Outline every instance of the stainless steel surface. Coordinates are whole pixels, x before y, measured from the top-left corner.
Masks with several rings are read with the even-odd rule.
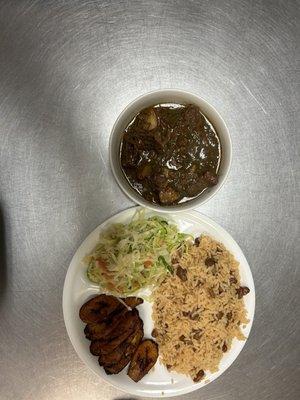
[[[257,290],[256,318],[250,338],[238,359],[224,375],[206,387],[181,398],[211,400],[295,399],[299,393],[299,186],[299,136],[295,125],[299,122],[299,98],[297,91],[296,56],[299,19],[299,2],[293,1],[119,1],[0,1],[0,174],[1,196],[0,399],[76,400],[81,399],[121,400],[133,398],[111,387],[92,374],[77,357],[68,339],[62,318],[61,299],[65,273],[73,253],[88,233],[109,216],[132,205],[115,184],[108,163],[108,139],[110,130],[118,114],[135,97],[153,89],[173,87],[189,90],[203,97],[216,107],[227,123],[233,140],[233,164],[229,178],[220,192],[199,210],[226,228],[240,244],[252,268]]]

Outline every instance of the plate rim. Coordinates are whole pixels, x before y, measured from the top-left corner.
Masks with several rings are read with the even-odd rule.
[[[153,214],[164,214],[164,212],[155,211],[141,206],[134,206],[125,209],[117,213],[106,219],[96,226],[85,238],[77,248],[70,261],[66,274],[63,287],[62,302],[63,319],[69,339],[77,355],[87,368],[95,374],[98,378],[102,379],[108,384],[125,393],[141,397],[155,398],[164,397],[173,397],[190,393],[208,385],[227,371],[236,360],[244,347],[250,335],[254,321],[256,300],[255,291],[255,286],[252,272],[249,264],[241,248],[232,236],[221,226],[216,222],[210,218],[196,210],[184,210],[181,212],[174,213],[174,217],[177,218],[182,214],[193,216],[212,226],[215,229],[223,236],[228,238],[240,253],[243,259],[243,263],[248,270],[248,274],[253,288],[252,295],[252,300],[253,306],[250,311],[252,315],[248,324],[248,334],[245,341],[240,341],[241,343],[235,358],[231,360],[223,371],[219,371],[214,374],[207,383],[203,385],[203,382],[189,386],[186,388],[182,388],[173,393],[165,393],[161,390],[158,392],[153,393],[151,392],[139,393],[135,390],[126,389],[106,379],[106,377],[98,374],[82,357],[77,350],[71,335],[67,322],[68,318],[66,310],[67,296],[67,292],[66,288],[68,284],[69,277],[71,274],[71,266],[74,262],[80,249],[85,246],[91,236],[103,226],[107,225],[112,222],[115,218],[120,217],[127,213],[133,213],[141,208]],[[165,217],[172,220],[171,213],[165,213]]]

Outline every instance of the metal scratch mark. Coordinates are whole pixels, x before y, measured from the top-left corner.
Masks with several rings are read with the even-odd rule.
[[[267,115],[267,113],[265,109],[262,105],[257,99],[247,86],[242,82],[244,81],[240,81],[243,86],[247,91],[250,95],[260,107],[265,114]]]

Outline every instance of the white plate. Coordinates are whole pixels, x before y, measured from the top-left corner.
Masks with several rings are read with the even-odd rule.
[[[71,262],[66,275],[63,292],[63,313],[67,331],[74,348],[81,359],[89,368],[106,381],[119,389],[131,394],[147,397],[166,397],[175,396],[191,392],[204,386],[218,377],[232,364],[244,346],[245,341],[234,340],[230,351],[224,354],[220,364],[219,371],[213,374],[207,373],[205,380],[196,384],[189,378],[183,375],[168,372],[158,361],[155,366],[142,380],[137,383],[133,382],[126,374],[127,367],[118,375],[106,375],[103,369],[99,366],[97,357],[90,354],[89,349],[90,342],[85,338],[83,330],[85,326],[79,318],[79,310],[82,304],[95,295],[99,294],[99,288],[86,279],[86,270],[81,261],[83,257],[92,251],[98,239],[99,235],[110,223],[128,223],[138,208],[133,207],[110,218],[94,230],[85,240],[77,250]],[[250,321],[243,330],[245,337],[249,336],[254,316],[255,302],[255,288],[250,268],[240,248],[230,235],[217,224],[205,216],[195,211],[187,211],[182,213],[166,214],[159,214],[176,223],[180,231],[190,233],[196,236],[205,232],[215,239],[223,243],[227,249],[231,251],[240,264],[241,283],[250,288],[250,292],[244,299]],[[149,337],[153,327],[151,316],[151,304],[146,302],[139,307],[140,315],[144,322],[145,337]],[[147,216],[160,213],[146,210]]]

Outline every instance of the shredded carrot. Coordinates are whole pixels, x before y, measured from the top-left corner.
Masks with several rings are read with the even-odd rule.
[[[151,260],[146,260],[144,263],[144,267],[146,268],[150,268],[153,264],[153,261]]]

